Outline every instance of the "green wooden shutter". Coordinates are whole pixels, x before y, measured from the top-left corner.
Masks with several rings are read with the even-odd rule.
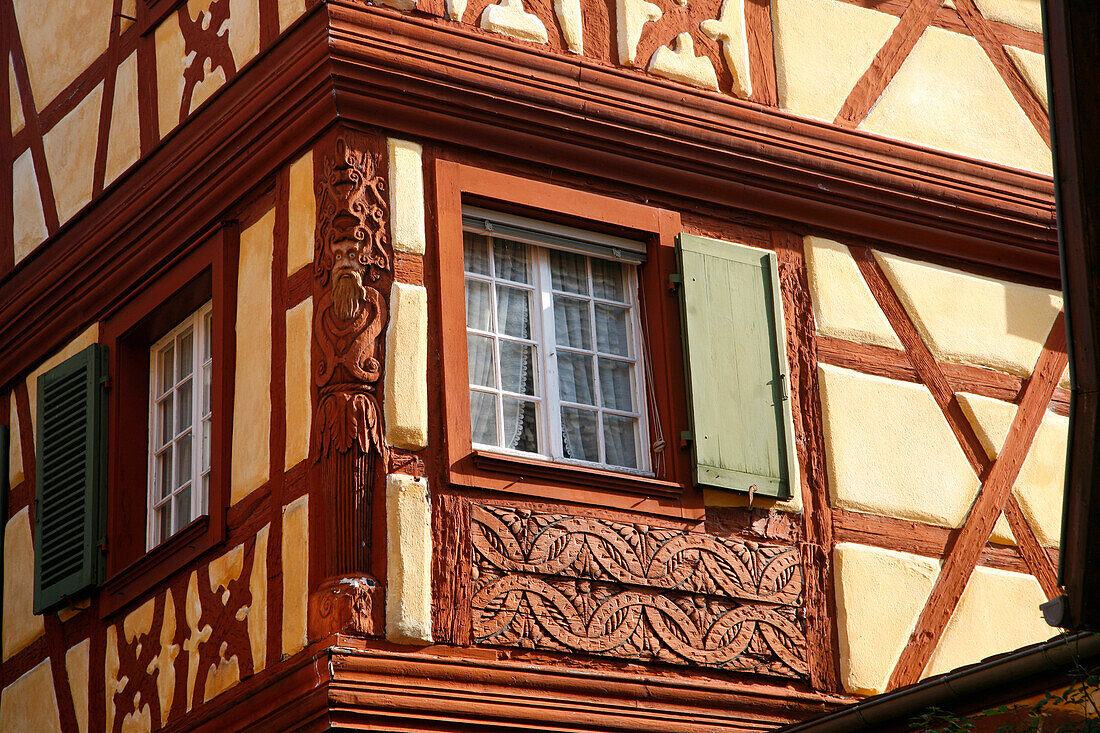
[[[49,611],[101,582],[103,569],[102,545],[106,454],[105,405],[106,347],[93,345],[38,378],[38,397],[35,524],[36,532],[34,611],[38,613]]]
[[[681,234],[678,243],[682,282],[682,313],[696,485],[784,499],[790,497],[792,481],[796,477],[782,314],[777,265],[773,253],[736,244]]]

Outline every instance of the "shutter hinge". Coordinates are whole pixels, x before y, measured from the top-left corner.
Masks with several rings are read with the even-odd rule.
[[[688,430],[684,430],[680,432],[680,447],[685,448],[694,440],[692,431]]]
[[[683,275],[679,273],[671,273],[669,276],[669,284],[668,288],[670,291],[675,290],[679,286],[683,285]]]
[[[112,387],[112,382],[110,376],[104,375],[100,380],[100,384],[104,390],[109,391]]]

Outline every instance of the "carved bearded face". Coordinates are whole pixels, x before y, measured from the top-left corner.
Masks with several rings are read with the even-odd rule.
[[[367,294],[362,283],[362,269],[358,259],[359,247],[357,241],[345,239],[336,243],[333,247],[334,258],[332,272],[333,303],[336,316],[345,321],[353,321],[358,315]]]

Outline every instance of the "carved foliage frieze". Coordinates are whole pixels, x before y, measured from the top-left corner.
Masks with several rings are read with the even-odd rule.
[[[471,539],[473,552],[472,625],[477,643],[717,668],[796,678],[807,675],[804,632],[802,568],[798,551],[792,547],[721,538],[706,534],[595,518],[477,505],[471,511]]]

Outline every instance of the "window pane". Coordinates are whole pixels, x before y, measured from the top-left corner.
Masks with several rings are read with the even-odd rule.
[[[156,476],[157,490],[154,498],[159,499],[168,496],[171,492],[173,487],[172,472],[173,446],[169,446],[164,452],[159,454],[156,459]]]
[[[499,445],[497,433],[497,399],[495,395],[481,392],[472,391],[470,395],[472,438],[474,443],[489,445]]]
[[[576,254],[554,250],[549,252],[552,283],[553,289],[580,294],[588,295],[588,282],[586,262],[587,258]]]
[[[174,351],[173,344],[170,344],[159,353],[159,363],[158,370],[160,377],[158,384],[159,388],[158,396],[162,395],[170,389],[175,384],[174,375]]]
[[[499,333],[518,338],[530,338],[531,333],[530,324],[530,291],[506,286],[497,285],[497,328]]]
[[[172,534],[171,521],[171,515],[172,501],[164,504],[162,508],[158,510],[158,519],[159,533],[157,537],[158,542],[166,539]]]
[[[623,284],[623,267],[620,263],[603,260],[592,257],[592,292],[598,298],[604,298],[608,300],[616,300],[621,302],[626,300],[626,288]]]
[[[491,292],[489,283],[468,279],[466,279],[466,321],[468,327],[485,331],[492,331],[491,314]]]
[[[503,397],[504,437],[505,447],[520,451],[531,452],[539,452],[537,429],[537,409],[535,403],[513,398]]]
[[[179,342],[177,372],[177,378],[181,379],[188,376],[192,373],[194,354],[193,350],[194,344],[192,331],[189,329],[179,336]]]
[[[595,405],[595,396],[592,363],[592,357],[587,355],[558,352],[558,369],[561,400],[568,402],[576,402]]]
[[[528,248],[524,244],[507,240],[494,239],[494,260],[495,276],[500,279],[510,280],[515,282],[524,283],[529,283]]]
[[[468,334],[468,359],[470,384],[488,387],[496,387],[494,360],[494,346],[491,338],[477,335]]]
[[[630,356],[629,308],[596,304],[595,308],[598,349],[603,352],[625,356]]]
[[[176,481],[175,486],[177,488],[186,484],[191,480],[193,463],[192,448],[192,437],[191,433],[187,433],[177,441],[176,446],[177,453],[176,472]]]
[[[212,431],[211,420],[208,418],[202,421],[202,451],[201,470],[205,472],[209,470],[211,465],[210,454],[211,456],[211,435]]]
[[[464,267],[467,272],[486,275],[490,274],[487,238],[483,235],[470,232],[464,232]]]
[[[534,348],[530,346],[513,342],[500,340],[500,364],[502,388],[507,391],[535,396],[536,375],[537,367],[534,360]]]
[[[192,405],[192,380],[189,379],[179,386],[176,393],[177,401],[176,414],[177,418],[175,434],[178,434],[190,428],[193,420]]]
[[[555,295],[554,300],[555,333],[557,345],[574,348],[591,349],[591,325],[589,309],[589,301]]]
[[[191,489],[187,486],[174,497],[173,501],[175,505],[174,511],[175,517],[174,528],[173,532],[177,532],[185,526],[192,520],[191,511]]]
[[[160,438],[158,448],[166,444],[171,441],[175,434],[174,428],[173,409],[174,400],[171,394],[158,406],[159,418],[159,436]]]
[[[637,419],[604,414],[604,435],[606,458],[606,464],[633,468],[637,467],[636,439],[637,427]]]
[[[634,410],[631,371],[631,364],[624,362],[600,358],[599,365],[602,403],[604,407],[617,410],[630,411]]]
[[[575,459],[595,462],[599,462],[598,443],[598,427],[597,414],[593,411],[562,407],[561,414],[564,452],[566,457]]]
[[[203,386],[201,412],[204,416],[210,413],[212,409],[211,393],[212,381],[212,368],[210,364],[203,368]]]
[[[211,344],[212,340],[212,311],[205,313],[203,320],[203,346],[202,357],[203,363],[211,358],[212,350]]]

